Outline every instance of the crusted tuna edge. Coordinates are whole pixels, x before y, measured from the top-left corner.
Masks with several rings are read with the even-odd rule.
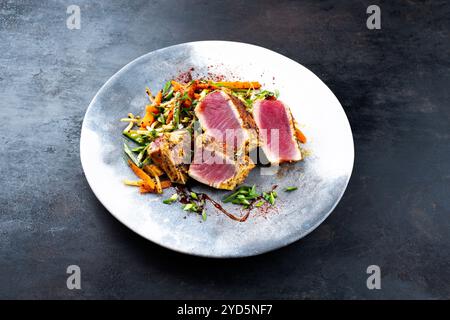
[[[216,188],[221,189],[228,190],[232,190],[238,185],[242,184],[249,174],[251,170],[255,167],[255,165],[251,159],[246,155],[243,157],[247,160],[243,163],[239,163],[235,162],[236,170],[236,174],[234,177],[224,181],[217,185]]]
[[[268,149],[265,144],[262,143],[259,137],[258,141],[259,146],[263,149],[264,153],[271,164],[278,164],[286,162],[296,162],[302,160],[302,156],[298,142],[295,136],[294,119],[290,109],[287,104],[279,100],[283,106],[288,117],[291,134],[291,140],[294,144],[296,152],[296,156],[292,159],[283,159],[279,157],[277,158],[273,157],[272,153]],[[255,113],[256,113],[260,106],[261,101],[265,101],[261,99],[254,102],[252,114],[259,131],[259,123],[258,118]]]
[[[231,102],[236,108],[242,121],[243,125],[246,130],[248,139],[247,143],[249,148],[249,151],[259,146],[258,133],[258,128],[255,121],[252,113],[248,112],[245,106],[242,101],[235,97],[229,94],[225,93],[230,99],[229,103]]]
[[[285,104],[284,102],[280,101],[285,109],[287,113],[289,119],[289,123],[291,134],[291,141],[293,141],[295,148],[297,152],[297,156],[295,159],[291,160],[286,160],[288,161],[295,162],[293,161],[298,161],[302,160],[302,156],[298,141],[296,137],[295,136],[294,117],[293,116],[290,107]]]
[[[159,166],[167,175],[172,182],[182,184],[186,184],[188,177],[187,170],[188,172],[188,165],[183,163],[176,164],[173,158],[173,147],[177,146],[177,141],[173,141],[173,136],[174,132],[163,135],[163,139],[157,147],[149,152],[149,154],[153,162]],[[178,155],[179,157],[183,157],[183,155]]]

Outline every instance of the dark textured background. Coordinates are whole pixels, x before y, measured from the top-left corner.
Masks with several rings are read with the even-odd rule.
[[[376,298],[450,298],[450,5],[443,1],[337,1],[222,1],[92,1],[0,1],[0,103],[2,120],[0,124],[0,298]],[[333,213],[316,231],[297,243],[266,255],[236,260],[211,260],[177,254],[142,239],[115,220],[97,200],[85,180],[79,158],[79,136],[84,113],[90,101],[104,82],[126,63],[152,50],[183,42],[210,39],[234,40],[256,44],[279,52],[299,62],[314,72],[333,90],[345,109],[353,129],[356,157],[353,175],[344,197]],[[366,7],[373,3],[380,5],[382,12],[382,30],[371,31],[366,28]],[[66,287],[66,266],[78,264],[82,271],[82,291],[69,291]],[[380,265],[382,273],[382,290],[366,289],[366,267],[371,264]],[[81,30],[66,29],[66,7],[73,3],[81,6]]]

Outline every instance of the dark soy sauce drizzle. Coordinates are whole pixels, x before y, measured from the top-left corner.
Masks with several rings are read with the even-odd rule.
[[[250,213],[250,210],[248,210],[246,214],[244,216],[240,217],[238,217],[228,212],[218,203],[214,200],[210,198],[207,194],[202,193],[201,196],[203,198],[210,201],[214,206],[215,207],[230,218],[234,220],[239,222],[243,222],[246,221]]]
[[[184,204],[190,203],[191,201],[198,202],[204,202],[205,200],[210,201],[213,206],[220,211],[235,221],[242,222],[246,221],[250,213],[249,209],[246,214],[242,217],[238,217],[227,211],[217,202],[204,193],[197,193],[198,200],[193,199],[190,194],[192,191],[185,186],[180,185],[176,185],[175,188],[180,197],[180,202]]]

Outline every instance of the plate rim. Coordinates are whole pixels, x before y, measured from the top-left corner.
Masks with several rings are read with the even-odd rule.
[[[89,104],[85,112],[81,128],[79,147],[82,170],[90,188],[97,199],[113,217],[130,230],[147,240],[161,247],[183,254],[206,258],[222,259],[251,257],[260,255],[285,247],[294,243],[305,237],[320,226],[330,215],[340,202],[347,188],[353,173],[355,158],[355,150],[353,132],[348,118],[344,108],[339,100],[330,88],[313,72],[298,62],[290,58],[275,51],[254,44],[236,41],[214,40],[202,40],[198,41],[186,42],[172,45],[151,51],[136,58],[126,64],[117,71],[99,88]],[[306,70],[320,81],[339,103],[341,110],[345,116],[345,120],[351,137],[351,161],[349,173],[342,190],[333,205],[328,212],[305,232],[294,236],[289,242],[279,244],[261,251],[248,254],[211,255],[186,251],[151,239],[140,231],[132,228],[111,209],[102,199],[93,187],[93,184],[86,173],[85,154],[83,150],[83,132],[86,132],[86,117],[102,92],[125,71],[135,64],[149,56],[155,54],[171,49],[182,46],[199,44],[200,43],[238,44],[253,47],[277,55],[294,63],[300,66]]]

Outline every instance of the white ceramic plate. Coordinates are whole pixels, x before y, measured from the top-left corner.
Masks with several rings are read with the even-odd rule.
[[[82,165],[89,184],[100,201],[118,220],[140,235],[160,245],[183,253],[211,257],[239,257],[255,255],[285,246],[303,237],[317,227],[332,211],[344,193],[352,171],[354,157],[353,138],[347,118],[338,100],[326,85],[310,71],[296,62],[272,51],[256,46],[242,43],[219,41],[202,41],[181,44],[151,52],[131,62],[109,79],[93,99],[86,113],[82,127],[80,147]],[[280,90],[280,100],[288,104],[308,139],[308,143],[303,147],[309,155],[301,162],[289,165],[282,165],[276,175],[261,175],[261,168],[253,169],[245,184],[256,184],[259,190],[269,190],[275,184],[279,186],[276,208],[263,213],[257,212],[241,223],[232,220],[212,207],[208,207],[208,219],[204,223],[199,215],[182,211],[178,204],[166,205],[160,201],[174,193],[168,188],[163,196],[150,194],[140,195],[136,188],[125,186],[122,180],[135,178],[123,159],[123,138],[121,133],[125,125],[118,120],[130,112],[141,115],[147,100],[145,89],[146,85],[156,91],[168,80],[192,68],[194,77],[207,77],[209,73],[225,75],[228,80],[260,81],[265,88]],[[194,190],[207,193],[218,201],[226,192],[196,184]],[[283,187],[297,185],[299,190],[289,193],[283,192]],[[237,206],[228,206],[229,211],[240,214]]]

